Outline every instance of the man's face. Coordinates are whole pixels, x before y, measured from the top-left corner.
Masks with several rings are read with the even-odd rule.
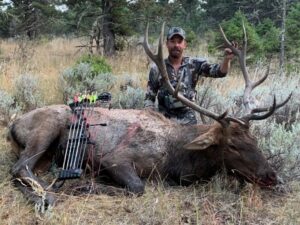
[[[174,35],[171,39],[167,40],[166,45],[168,49],[169,55],[170,57],[175,58],[180,58],[182,56],[183,52],[183,51],[186,47],[186,42],[182,37],[178,35]]]

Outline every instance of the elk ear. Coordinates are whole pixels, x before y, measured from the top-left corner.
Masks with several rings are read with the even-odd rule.
[[[204,150],[211,146],[219,143],[219,139],[217,137],[216,132],[210,132],[212,131],[205,133],[195,139],[191,142],[183,146],[184,149],[191,150]]]

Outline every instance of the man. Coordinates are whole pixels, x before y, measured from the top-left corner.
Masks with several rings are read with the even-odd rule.
[[[187,98],[192,101],[195,101],[195,97],[196,93],[195,88],[200,76],[211,77],[216,78],[225,77],[230,67],[230,63],[234,56],[232,52],[229,48],[225,48],[225,56],[221,64],[210,64],[204,59],[187,57],[183,56],[183,52],[187,47],[185,31],[179,27],[173,27],[168,31],[166,45],[169,55],[165,62],[170,81],[174,88],[175,88],[180,77],[183,76],[179,91]],[[156,96],[158,99],[158,110],[166,116],[166,117],[177,121],[178,123],[188,125],[197,123],[195,111],[184,105],[172,96],[163,85],[162,77],[157,66],[153,64],[150,70],[149,77],[145,99],[145,107],[154,109]]]

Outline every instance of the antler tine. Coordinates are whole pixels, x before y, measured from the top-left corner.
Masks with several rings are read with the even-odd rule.
[[[163,43],[164,29],[165,23],[162,25],[160,37],[158,49],[158,53],[155,55],[152,53],[149,47],[148,40],[148,28],[149,24],[147,22],[144,39],[143,46],[147,55],[152,59],[157,66],[161,74],[167,88],[170,93],[171,94],[185,105],[191,108],[200,113],[220,122],[227,115],[227,111],[220,115],[214,113],[196,104],[185,97],[180,93],[178,91],[180,83],[179,81],[177,85],[176,90],[176,92],[173,86],[172,86],[169,79],[164,61],[163,52]]]
[[[263,108],[256,108],[251,111],[251,113],[258,113],[265,112],[271,109],[269,108],[271,107],[265,107]],[[292,95],[292,93],[290,93],[288,97],[282,102],[276,105],[276,109],[275,107],[276,110],[280,108],[286,104],[290,99]]]
[[[178,96],[178,93],[180,86],[181,83],[183,78],[183,74],[181,74],[181,75],[176,86],[173,96],[174,95],[175,97]]]
[[[162,48],[163,44],[163,40],[165,21],[162,25],[160,37],[159,41],[158,52],[156,55],[151,52],[148,41],[148,31],[149,23],[147,23],[144,39],[143,46],[146,53],[152,60],[157,66],[162,75],[163,78],[167,84],[167,86],[168,90],[172,93],[174,92],[174,88],[173,87],[170,83],[167,73],[167,72],[163,59],[163,50]]]
[[[258,86],[265,81],[269,74],[270,68],[270,62],[267,68],[267,70],[264,76],[257,81],[253,84],[253,89]]]
[[[245,121],[248,122],[251,120],[261,120],[265,119],[269,117],[275,112],[276,108],[276,98],[274,95],[273,102],[272,106],[268,108],[268,112],[262,115],[258,115],[251,113],[241,118]]]
[[[146,53],[152,60],[152,61],[156,62],[156,56],[151,52],[148,41],[148,34],[149,24],[147,23],[145,31],[144,36],[143,46]]]
[[[160,37],[159,39],[158,54],[157,54],[160,59],[161,59],[165,58],[163,56],[163,48],[164,36],[165,22],[163,22],[161,29]]]
[[[244,38],[242,50],[240,50],[236,48],[231,44],[221,26],[222,25],[219,25],[220,31],[227,47],[231,49],[234,54],[238,57],[239,63],[242,71],[243,77],[245,81],[245,87],[243,100],[244,104],[249,111],[250,109],[248,105],[250,94],[253,88],[253,85],[249,77],[249,75],[246,66],[246,56],[247,40],[245,28],[244,24],[243,22],[243,26]]]
[[[226,47],[230,48],[235,55],[239,56],[241,53],[240,51],[231,44],[224,32],[222,27],[221,26],[220,24],[219,27],[219,28],[225,42]]]
[[[244,36],[243,43],[242,52],[244,56],[244,59],[246,59],[246,54],[248,42],[247,37],[245,25],[243,20],[242,22],[243,32]]]
[[[162,49],[163,43],[163,39],[164,33],[165,21],[162,25],[161,31],[158,48],[158,52],[155,56],[152,52],[149,47],[148,40],[148,29],[149,25],[147,22],[145,33],[143,46],[147,55],[150,57],[157,66],[167,86],[168,91],[173,94],[174,93],[174,89],[170,82],[168,77],[167,72],[163,58],[163,47]]]

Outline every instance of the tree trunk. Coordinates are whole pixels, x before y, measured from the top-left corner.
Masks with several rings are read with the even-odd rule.
[[[113,28],[113,23],[112,19],[111,12],[113,6],[113,2],[110,0],[102,0],[103,18],[103,26],[102,24],[103,31],[102,29],[103,35],[103,41],[104,55],[109,56],[111,56],[115,54],[116,49],[115,38],[115,34]]]

